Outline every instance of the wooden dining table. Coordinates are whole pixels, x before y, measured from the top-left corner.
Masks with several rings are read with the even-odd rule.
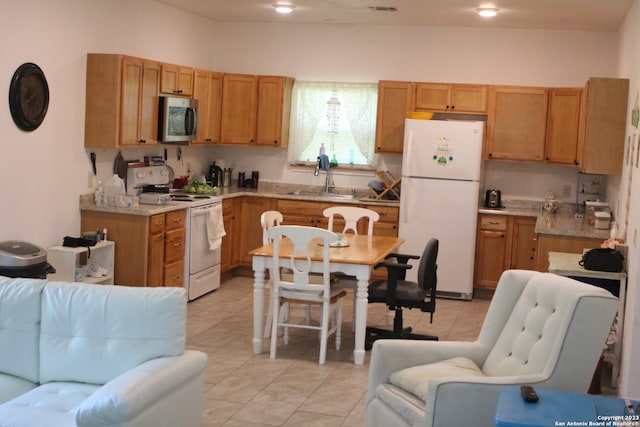
[[[405,240],[401,238],[388,236],[376,236],[343,234],[340,240],[348,242],[347,246],[329,248],[330,272],[339,272],[346,275],[356,277],[357,285],[355,297],[355,337],[354,360],[355,365],[363,365],[365,356],[365,337],[367,320],[368,292],[369,279],[374,266],[389,254],[395,251]],[[263,343],[263,326],[265,295],[265,271],[272,267],[273,245],[271,244],[254,249],[248,253],[252,256],[252,266],[254,273],[254,299],[253,346],[255,355],[262,353]],[[311,272],[321,272],[322,266],[320,259],[322,252],[322,247],[316,241],[311,241],[309,250],[311,255]],[[281,267],[290,267],[292,246],[288,239],[284,239],[280,244],[279,253]]]

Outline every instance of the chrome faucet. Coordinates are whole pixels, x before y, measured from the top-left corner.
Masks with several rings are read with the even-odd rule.
[[[320,170],[323,170],[327,172],[325,182],[324,191],[329,192],[335,188],[330,170],[330,164],[328,156],[322,154],[318,156],[316,166],[314,172],[314,176],[319,176]]]

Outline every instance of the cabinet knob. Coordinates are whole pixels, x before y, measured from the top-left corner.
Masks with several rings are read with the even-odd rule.
[[[549,157],[545,157],[545,160],[548,161],[550,160]]]
[[[181,278],[181,276],[179,275],[174,275],[176,276],[172,276],[172,279],[176,280],[180,280]]]
[[[488,157],[491,158],[492,158],[492,153],[488,153]]]
[[[451,106],[452,111],[454,108],[455,110],[455,106]]]
[[[173,246],[176,247],[182,246],[181,245],[181,243],[179,242],[174,242]]]
[[[145,144],[146,142],[146,140],[144,139],[139,139],[138,142],[142,144]]]
[[[576,160],[578,159],[574,160],[574,165],[578,166],[580,164],[578,160]]]

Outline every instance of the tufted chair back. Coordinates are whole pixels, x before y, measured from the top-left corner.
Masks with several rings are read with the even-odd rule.
[[[509,314],[481,368],[484,374],[492,377],[546,373],[550,375],[555,371],[564,372],[559,368],[562,363],[570,363],[574,357],[583,358],[586,348],[580,345],[580,341],[588,343],[591,332],[595,332],[577,322],[581,316],[603,317],[602,325],[607,329],[609,313],[593,312],[588,301],[582,301],[594,288],[564,277],[553,276],[553,280],[549,280],[550,273],[540,274],[530,274],[529,280],[516,280],[515,271],[505,273],[502,285],[510,286],[510,296],[501,292],[501,296],[516,299]],[[493,322],[493,311],[501,311],[499,318],[504,316],[505,301],[492,301],[480,339],[487,338],[484,328]],[[585,377],[582,384],[575,384],[572,388],[583,393],[591,378]],[[520,276],[530,272],[517,272]],[[593,353],[588,357],[597,357],[597,353]]]

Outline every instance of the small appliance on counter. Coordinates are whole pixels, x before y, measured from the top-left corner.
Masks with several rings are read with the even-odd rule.
[[[143,192],[140,196],[139,204],[156,205],[164,205],[168,203],[171,199],[171,195],[167,193],[149,192]]]
[[[496,189],[488,189],[485,194],[484,205],[485,208],[498,209],[502,209],[501,195],[501,191]]]

